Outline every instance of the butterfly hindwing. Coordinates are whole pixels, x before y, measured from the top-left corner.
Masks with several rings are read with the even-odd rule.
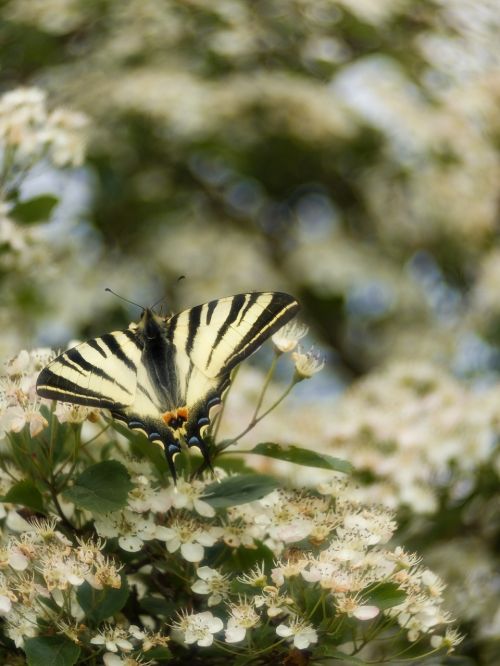
[[[151,441],[163,446],[174,478],[173,456],[180,451],[182,441],[200,448],[206,462],[211,463],[203,439],[214,409],[221,403],[224,391],[229,387],[231,370],[257,349],[269,337],[295,315],[299,308],[297,301],[287,294],[275,292],[251,292],[209,302],[164,319],[146,308],[138,325],[131,325],[127,330],[110,333],[82,344],[60,355],[40,373],[36,390],[43,397],[84,405],[110,409],[112,415],[132,429],[142,431]]]

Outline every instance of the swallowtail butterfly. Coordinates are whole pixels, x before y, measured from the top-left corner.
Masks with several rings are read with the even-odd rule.
[[[132,429],[141,431],[149,440],[163,447],[172,474],[175,480],[174,455],[180,451],[182,441],[201,450],[206,463],[210,465],[209,453],[204,442],[204,434],[231,381],[230,374],[233,368],[260,347],[262,343],[293,317],[299,309],[297,301],[287,294],[276,292],[252,292],[211,301],[163,319],[150,309],[144,309],[140,321],[121,331],[111,332],[83,343],[63,353],[42,370],[37,381],[37,392],[42,397],[87,406],[109,409],[112,416]]]

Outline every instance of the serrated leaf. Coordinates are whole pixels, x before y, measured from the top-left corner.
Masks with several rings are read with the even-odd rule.
[[[225,508],[254,501],[260,499],[276,489],[280,485],[277,479],[266,475],[258,474],[244,474],[226,478],[221,481],[210,484],[206,489],[204,494],[201,498],[215,508]]]
[[[80,648],[63,636],[48,636],[42,637],[25,638],[24,642],[24,648],[27,658],[27,662],[29,666],[47,666],[48,663],[51,666],[74,666],[77,662],[80,655]]]
[[[389,582],[385,583],[375,584],[363,591],[364,604],[377,606],[379,609],[384,610],[400,604],[404,602],[406,598],[406,593],[399,588],[397,584]]]
[[[122,609],[127,601],[129,594],[129,590],[126,579],[122,576],[122,582],[121,587],[117,589],[111,588],[105,588],[101,590],[96,590],[87,582],[83,583],[77,590],[77,599],[85,614],[88,620],[97,624],[110,617]]]
[[[43,498],[39,490],[31,481],[26,479],[18,482],[10,488],[6,495],[3,497],[1,501],[25,506],[38,512],[44,512]]]
[[[320,468],[345,473],[351,473],[353,469],[352,465],[347,461],[325,454],[319,453],[293,445],[282,445],[267,442],[258,444],[250,451],[253,453],[286,461],[304,466]]]
[[[15,219],[26,224],[30,224],[48,220],[53,209],[59,201],[57,197],[50,195],[39,195],[41,196],[34,197],[26,201],[20,202],[14,207],[10,214]]]
[[[64,493],[65,498],[72,502],[77,506],[93,512],[102,513],[119,510],[126,504],[128,493],[133,487],[128,473],[124,465],[116,461],[105,461],[90,466],[76,479],[73,486],[67,489]]]

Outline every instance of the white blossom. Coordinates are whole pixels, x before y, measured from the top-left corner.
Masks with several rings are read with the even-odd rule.
[[[103,514],[96,514],[95,519],[95,527],[99,535],[107,538],[118,537],[118,542],[121,548],[130,552],[137,552],[142,548],[143,542],[157,538],[164,539],[164,528],[157,526],[151,516],[145,516],[126,509],[120,511]]]
[[[207,602],[209,607],[219,604],[222,600],[228,596],[230,585],[229,581],[230,577],[222,574],[218,571],[207,566],[204,566],[197,569],[197,576],[200,578],[190,588],[198,594],[209,595]]]
[[[299,347],[298,351],[293,353],[292,357],[294,361],[296,374],[300,379],[304,379],[309,378],[322,370],[325,364],[325,360],[320,353],[312,348],[307,352],[304,353]]]
[[[93,636],[90,640],[91,643],[97,645],[103,645],[110,652],[115,653],[120,651],[127,652],[132,650],[134,646],[129,639],[129,634],[124,630],[118,627],[105,626],[105,628]]]
[[[201,516],[210,518],[215,515],[215,509],[207,502],[201,499],[201,497],[205,491],[206,484],[196,479],[189,482],[179,478],[176,486],[172,492],[171,498],[173,506],[178,509],[185,509],[189,511],[195,511]]]
[[[202,560],[204,556],[204,548],[212,546],[216,543],[221,533],[220,528],[214,527],[209,527],[205,529],[189,519],[179,518],[171,523],[170,527],[163,528],[164,532],[162,539],[165,540],[168,552],[171,553],[176,552],[179,548],[183,557],[189,562],[198,562]]]
[[[223,629],[223,623],[221,619],[215,616],[209,611],[190,614],[185,613],[181,615],[179,620],[172,625],[183,633],[186,644],[190,644],[195,643],[203,648],[212,645],[214,639],[214,635]]]
[[[290,619],[290,624],[281,624],[276,627],[276,632],[278,636],[286,638],[293,638],[294,647],[298,649],[307,649],[312,644],[318,642],[318,636],[316,630],[309,624],[296,617]]]
[[[303,338],[308,332],[308,327],[294,320],[292,320],[279,329],[272,337],[273,342],[279,352],[286,353],[293,351],[296,347],[299,340]]]
[[[247,630],[252,628],[257,625],[260,620],[259,616],[256,612],[252,604],[246,601],[240,601],[240,603],[230,605],[230,614],[225,632],[225,641],[228,643],[234,643],[242,641],[245,638]]]

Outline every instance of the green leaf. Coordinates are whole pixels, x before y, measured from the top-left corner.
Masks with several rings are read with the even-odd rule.
[[[52,195],[41,195],[28,200],[18,203],[11,212],[11,216],[22,223],[29,224],[48,220],[53,209],[59,201],[59,199]]]
[[[406,593],[399,588],[397,584],[388,582],[387,583],[375,584],[369,587],[363,591],[363,596],[367,605],[374,605],[383,610],[396,606],[404,602],[406,598]]]
[[[29,666],[60,666],[73,666],[77,662],[80,655],[80,648],[69,640],[62,636],[47,636],[43,637],[26,638],[24,642],[24,648],[27,658],[27,662]]]
[[[102,513],[119,510],[126,504],[128,493],[133,487],[128,473],[124,465],[116,461],[105,461],[90,466],[75,480],[74,485],[65,491],[64,496],[77,506],[93,512]]]
[[[336,645],[330,645],[326,643],[323,643],[314,648],[313,654],[315,658],[329,657],[340,661],[338,663],[347,664],[357,664],[366,666],[366,660],[353,656],[347,654],[338,649]]]
[[[112,421],[113,429],[122,434],[131,444],[132,453],[138,457],[145,458],[151,461],[157,470],[159,478],[165,478],[169,473],[168,465],[165,454],[158,445],[151,442],[141,433],[134,432],[124,425],[116,421]]]
[[[79,586],[77,593],[77,599],[85,614],[88,620],[97,624],[110,617],[122,609],[127,601],[129,595],[129,591],[126,579],[122,576],[122,583],[120,589],[110,588],[106,588],[99,590],[92,588],[90,584],[86,582]]]
[[[223,560],[225,572],[232,572],[240,574],[249,571],[257,565],[264,563],[265,569],[270,569],[275,561],[275,556],[269,548],[260,542],[256,542],[254,548],[247,548],[243,546],[232,548],[223,543],[218,543],[206,553],[206,562],[208,566],[215,567]],[[233,580],[234,591],[239,592],[248,592],[248,585]]]
[[[225,508],[254,501],[260,499],[270,493],[280,485],[277,479],[266,475],[258,474],[244,474],[226,478],[221,481],[210,484],[206,489],[205,493],[201,498],[215,508]]]
[[[274,443],[259,443],[250,451],[253,453],[277,459],[283,460],[305,466],[332,470],[344,473],[351,473],[353,469],[352,465],[347,461],[327,455],[292,445],[281,445]]]
[[[139,601],[140,606],[149,614],[153,616],[162,616],[169,619],[174,616],[178,608],[178,606],[173,601],[167,600],[165,597],[151,596],[142,597]]]
[[[216,462],[217,467],[222,469],[231,475],[236,474],[248,474],[254,471],[252,467],[248,465],[246,460],[241,457],[232,456],[228,455],[229,456],[221,456],[217,457]],[[238,453],[236,450],[230,453]]]
[[[153,660],[170,659],[172,656],[172,654],[168,648],[163,646],[158,646],[151,649],[144,653],[145,657],[149,660]]]
[[[10,488],[6,495],[0,500],[3,502],[8,502],[24,506],[39,512],[44,512],[43,498],[39,490],[31,481],[26,479],[18,482]]]

